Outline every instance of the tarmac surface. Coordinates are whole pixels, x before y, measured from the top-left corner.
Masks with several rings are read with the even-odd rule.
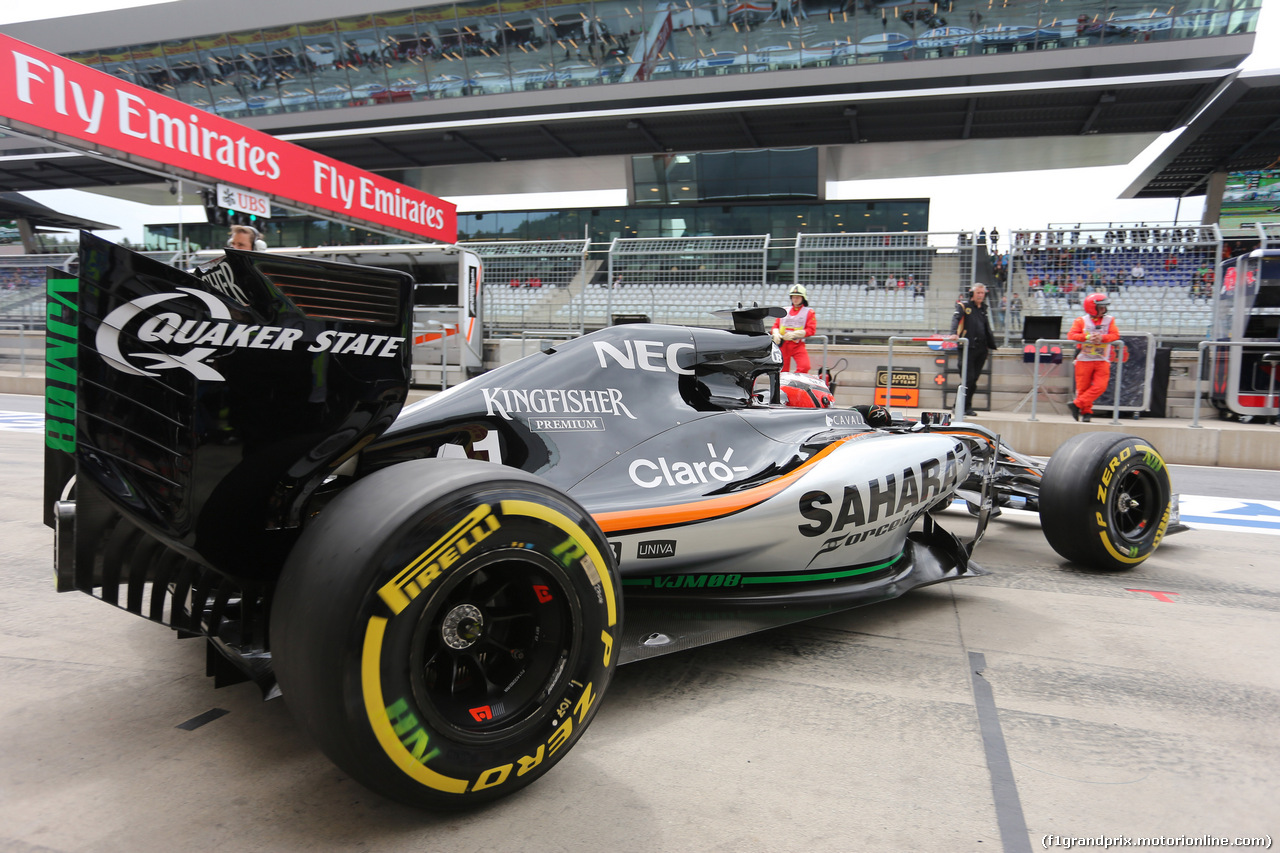
[[[638,851],[1022,851],[1061,848],[1068,838],[1263,838],[1269,848],[1280,822],[1280,473],[1172,466],[1175,486],[1198,520],[1136,569],[1114,575],[1066,564],[1047,546],[1034,514],[1009,511],[993,522],[975,557],[991,575],[914,591],[902,599],[620,668],[591,729],[564,760],[536,784],[477,812],[425,814],[382,800],[338,771],[294,726],[286,700],[265,702],[250,684],[215,690],[204,674],[204,645],[78,593],[53,593],[52,532],[40,524],[41,442],[39,431],[0,430],[0,591],[0,852],[59,851]],[[943,522],[963,536],[973,529],[967,513],[951,509]],[[3,396],[0,407],[13,412],[21,398]]]

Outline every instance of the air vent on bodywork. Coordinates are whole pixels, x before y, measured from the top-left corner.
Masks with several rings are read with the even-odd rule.
[[[257,263],[258,270],[307,316],[318,319],[387,324],[395,324],[401,320],[400,275],[371,268],[354,268],[349,272],[328,266],[303,269],[294,264],[278,266],[268,261]]]

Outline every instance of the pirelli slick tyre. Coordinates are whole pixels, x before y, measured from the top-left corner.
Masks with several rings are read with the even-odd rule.
[[[1123,570],[1139,565],[1157,549],[1166,532],[1172,506],[1172,491],[1167,467],[1157,450],[1141,438],[1109,432],[1089,432],[1072,437],[1052,455],[1045,470],[1038,498],[1042,530],[1052,548],[1066,559],[1103,570]]]
[[[615,639],[621,630],[620,584],[607,540],[579,505],[534,475],[490,463],[467,460],[422,460],[397,464],[354,483],[323,510],[289,556],[274,597],[270,626],[273,659],[284,698],[295,718],[340,768],[373,790],[404,803],[427,808],[460,808],[496,799],[531,783],[564,757],[593,718],[616,667]]]

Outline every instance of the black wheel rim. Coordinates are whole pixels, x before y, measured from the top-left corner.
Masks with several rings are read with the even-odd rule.
[[[1126,472],[1118,478],[1114,488],[1110,509],[1115,532],[1126,542],[1137,544],[1153,532],[1164,508],[1160,503],[1160,490],[1154,473],[1144,468],[1136,468]]]
[[[569,582],[559,567],[531,552],[510,549],[488,555],[484,561],[463,571],[431,597],[414,627],[410,657],[410,681],[419,707],[436,727],[450,731],[460,741],[482,742],[505,736],[533,719],[563,679],[578,643],[578,616]]]

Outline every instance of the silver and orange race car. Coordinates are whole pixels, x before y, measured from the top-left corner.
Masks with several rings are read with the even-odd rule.
[[[345,772],[387,797],[423,807],[459,808],[505,795],[538,778],[567,753],[593,719],[617,665],[901,595],[914,587],[981,573],[970,557],[992,511],[1032,487],[1051,543],[1068,559],[1120,569],[1147,558],[1175,520],[1168,474],[1156,450],[1136,437],[1094,432],[1068,444],[1045,467],[1014,453],[974,425],[884,420],[879,412],[785,405],[779,351],[763,328],[780,309],[750,308],[726,312],[733,329],[626,324],[583,335],[407,406],[414,279],[402,272],[236,250],[190,274],[83,234],[77,278],[50,278],[45,504],[55,535],[58,590],[79,590],[208,642],[210,671],[219,685],[252,678],[270,697],[281,693],[300,724]],[[965,542],[943,529],[936,517],[959,497],[970,502],[980,520]]]

